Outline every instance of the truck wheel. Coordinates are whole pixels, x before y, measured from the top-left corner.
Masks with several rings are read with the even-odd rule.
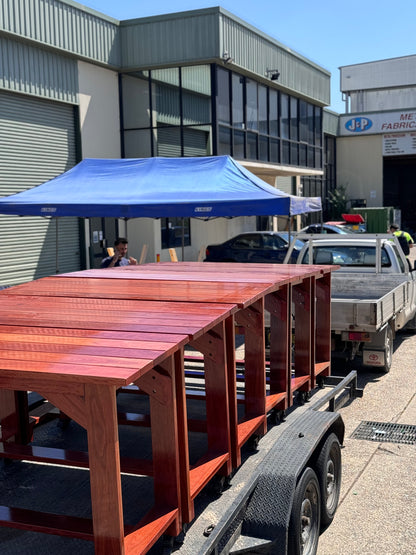
[[[312,555],[316,554],[318,544],[320,528],[320,507],[321,507],[319,482],[315,472],[311,468],[307,467],[304,471],[296,487],[290,517],[288,541],[288,555]]]
[[[387,374],[390,370],[392,365],[393,351],[393,332],[391,326],[388,326],[386,331],[385,348],[384,350],[385,356],[384,355],[385,363],[381,370]]]
[[[321,498],[321,529],[325,528],[330,525],[334,517],[338,504],[340,494],[342,466],[341,461],[341,450],[339,441],[335,433],[331,433],[326,440],[319,455],[316,467],[317,474],[320,486]]]

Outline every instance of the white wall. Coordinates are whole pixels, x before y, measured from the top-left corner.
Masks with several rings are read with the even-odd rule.
[[[191,219],[191,245],[184,248],[184,260],[189,261],[197,261],[200,248],[205,247],[209,244],[221,243],[243,231],[248,231],[255,230],[256,221],[255,217],[240,217],[231,219],[221,218],[206,221],[195,219]],[[139,258],[143,244],[148,244],[148,250],[146,263],[155,262],[159,253],[161,261],[169,261],[170,257],[168,249],[162,249],[161,244],[161,223],[159,219],[155,220],[144,218],[136,218],[128,221],[127,235],[129,240],[129,255]],[[179,260],[182,260],[182,248],[177,246],[176,251]]]
[[[82,158],[120,158],[121,154],[120,143],[120,128],[118,90],[118,76],[116,72],[101,68],[95,65],[84,62],[78,60],[79,100],[79,110]],[[89,222],[85,219],[86,250],[90,248],[89,233]],[[89,266],[89,255],[85,263]]]
[[[94,65],[79,61],[78,66],[79,92],[79,107],[81,132],[82,158],[120,158],[120,128],[117,73]]]
[[[349,199],[366,199],[368,207],[376,207],[383,206],[383,166],[382,143],[382,135],[362,136],[346,137],[337,139],[337,182],[338,186],[346,186],[347,190],[347,195]]]

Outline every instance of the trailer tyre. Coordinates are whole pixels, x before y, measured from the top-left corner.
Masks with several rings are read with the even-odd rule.
[[[326,440],[319,455],[316,466],[317,474],[320,486],[321,500],[321,530],[330,525],[335,515],[339,500],[341,484],[342,465],[341,460],[341,447],[337,436],[332,432]]]
[[[313,469],[307,467],[304,471],[299,480],[294,495],[290,518],[288,540],[288,555],[314,555],[317,550],[320,528],[320,518],[321,506],[319,481]]]

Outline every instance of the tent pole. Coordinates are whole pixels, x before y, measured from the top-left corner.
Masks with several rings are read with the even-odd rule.
[[[182,263],[184,260],[184,219],[182,216]]]
[[[57,216],[55,219],[56,226],[55,224],[56,238],[56,242],[55,240],[56,248],[56,274],[60,273],[59,272],[59,248],[58,243],[59,239],[58,220]]]

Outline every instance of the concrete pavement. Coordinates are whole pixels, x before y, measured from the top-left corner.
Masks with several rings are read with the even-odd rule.
[[[411,445],[355,439],[350,437],[362,421],[416,425],[416,336],[401,332],[396,336],[392,368],[388,374],[359,370],[359,387],[364,387],[364,395],[340,410],[346,426],[344,447],[342,451],[343,463],[343,476],[339,507],[333,523],[320,537],[318,555],[411,555],[416,553],[416,445]]]

